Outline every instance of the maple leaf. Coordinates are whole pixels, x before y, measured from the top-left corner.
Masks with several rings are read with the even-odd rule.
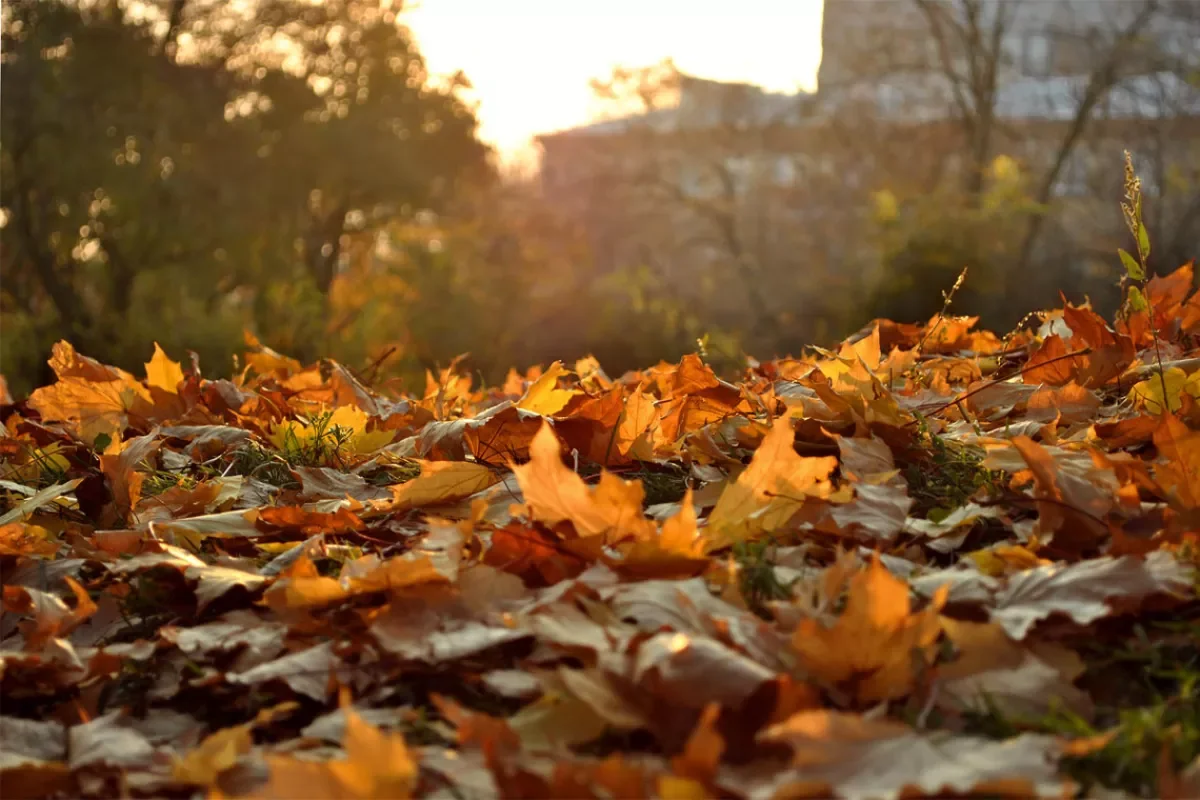
[[[39,412],[43,420],[71,422],[75,434],[89,446],[103,435],[115,441],[129,424],[131,415],[145,415],[152,406],[149,391],[127,372],[102,365],[94,360],[80,355],[67,341],[59,341],[54,347],[49,363],[58,378],[58,383],[37,389],[29,396],[28,405]]]
[[[1155,466],[1154,475],[1156,480],[1173,500],[1185,509],[1200,509],[1200,432],[1193,431],[1178,418],[1172,415],[1163,418],[1160,424],[1153,430],[1153,441],[1163,461]]]
[[[1072,684],[1084,668],[1078,656],[1060,645],[1044,644],[1039,648],[1026,648],[1011,639],[999,624],[966,622],[943,617],[941,623],[948,639],[954,646],[957,658],[938,667],[938,678],[943,695],[938,698],[942,706],[988,713],[992,703],[1001,704],[1011,712],[1035,716],[1047,713],[1058,703],[1085,718],[1091,716],[1092,702],[1084,692]],[[1058,665],[1071,665],[1065,670]]]
[[[1185,597],[1191,588],[1192,579],[1188,570],[1168,551],[1156,551],[1144,559],[1133,556],[1092,559],[1073,564],[1040,566],[1012,575],[996,598],[989,617],[1001,625],[1014,640],[1024,639],[1036,623],[1054,614],[1064,614],[1079,624],[1086,625],[1116,612],[1116,607],[1137,606],[1153,595]]]
[[[570,374],[559,361],[555,361],[541,376],[534,381],[516,404],[518,408],[545,416],[551,416],[559,412],[576,396],[580,394],[578,390],[557,388],[558,379]]]
[[[155,351],[150,362],[145,364],[148,385],[153,389],[158,389],[170,394],[178,394],[178,385],[184,381],[184,375],[180,364],[170,359],[157,342],[154,345]]]
[[[623,411],[616,433],[615,445],[618,452],[622,455],[636,460],[649,461],[653,460],[656,440],[655,436],[659,415],[653,397],[646,394],[638,387],[625,399]]]
[[[570,520],[579,536],[607,536],[615,540],[625,535],[637,536],[653,527],[653,523],[645,518],[642,509],[643,491],[640,482],[627,482],[604,470],[596,490],[591,490],[578,475],[564,465],[561,458],[561,446],[549,423],[544,423],[531,445],[531,458],[528,464],[511,466],[534,519],[551,526]]]
[[[1200,369],[1190,375],[1178,367],[1169,367],[1136,384],[1130,390],[1128,397],[1137,407],[1144,408],[1149,414],[1160,415],[1166,411],[1175,412],[1180,410],[1182,403],[1181,395],[1185,393],[1195,398],[1200,398]]]
[[[43,556],[52,555],[58,551],[59,544],[51,533],[44,528],[20,522],[0,524],[0,555],[19,556],[29,556],[34,555]]]
[[[71,577],[65,575],[64,580],[74,595],[76,603],[73,609],[55,595],[28,587],[6,585],[3,590],[3,608],[9,612],[33,617],[31,624],[24,627],[26,650],[38,650],[44,642],[53,637],[64,637],[97,611],[97,606],[83,587]]]
[[[709,517],[706,535],[710,549],[718,549],[749,538],[758,533],[774,530],[786,523],[808,498],[828,497],[833,489],[828,479],[839,462],[836,457],[801,457],[793,448],[794,433],[789,420],[780,417],[773,425],[754,454],[749,466],[724,490]]]
[[[235,766],[241,756],[249,752],[254,744],[250,725],[241,725],[218,731],[208,736],[194,749],[188,752],[184,758],[177,760],[173,767],[173,777],[180,782],[205,786],[213,786],[221,774]]]
[[[404,510],[460,500],[472,496],[497,482],[497,475],[485,465],[468,462],[417,460],[422,473],[416,478],[391,487],[391,502],[386,505],[391,510]]]
[[[1067,551],[1078,552],[1094,548],[1102,535],[1108,532],[1104,519],[1114,505],[1119,483],[1115,474],[1096,455],[1054,447],[1043,447],[1027,436],[1015,436],[1008,445],[989,447],[983,466],[1002,468],[1014,473],[1019,472],[1006,457],[1005,449],[1010,446],[1023,460],[1034,480],[1034,497],[1038,499],[1038,532],[1055,533],[1054,546]]]
[[[915,614],[911,612],[908,585],[890,574],[875,557],[868,567],[850,577],[845,609],[832,627],[825,627],[812,618],[803,620],[792,635],[792,646],[799,655],[803,667],[814,677],[832,686],[843,688],[862,701],[867,702],[901,696],[912,690],[915,678],[914,658],[926,662],[930,660],[933,646],[940,633],[938,611],[945,602],[949,590],[939,589],[929,607]]]
[[[148,434],[124,441],[114,440],[110,446],[100,457],[100,469],[107,479],[112,493],[116,514],[119,519],[126,520],[140,500],[145,473],[137,469],[158,450],[162,443],[156,430]]]
[[[417,781],[418,767],[402,735],[387,733],[367,722],[343,701],[345,724],[344,745],[346,758],[321,762],[316,762],[288,756],[268,756],[266,760],[271,774],[268,783],[249,796],[257,798],[279,798],[336,797],[360,800],[401,800],[412,796]]]

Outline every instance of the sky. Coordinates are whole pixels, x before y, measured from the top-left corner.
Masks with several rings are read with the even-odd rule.
[[[686,73],[709,79],[752,82],[772,91],[813,90],[820,58],[821,0],[606,0],[600,4],[575,0],[419,0],[404,15],[432,72],[446,74],[462,69],[474,87],[470,98],[478,103],[482,137],[509,159],[528,157],[531,136],[587,123],[597,111],[588,83],[590,79],[607,77],[615,65],[647,66],[669,56]]]

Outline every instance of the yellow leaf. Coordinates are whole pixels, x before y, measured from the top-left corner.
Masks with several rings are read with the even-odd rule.
[[[693,779],[668,775],[663,775],[658,778],[658,795],[664,800],[705,800],[711,795],[703,784]]]
[[[775,422],[754,455],[749,466],[723,492],[709,517],[707,538],[711,549],[717,549],[746,539],[759,532],[772,530],[786,523],[808,497],[827,497],[833,492],[829,477],[837,465],[837,457],[802,457],[793,450],[794,434],[789,421],[783,417]]]
[[[661,548],[668,552],[691,557],[703,555],[703,541],[698,537],[696,515],[692,488],[688,487],[680,504],[680,512],[663,522],[658,542]]]
[[[161,389],[171,394],[178,394],[178,384],[184,380],[184,375],[179,363],[170,359],[156,341],[154,354],[150,361],[145,364],[148,385]]]
[[[457,461],[420,461],[421,474],[416,478],[401,484],[390,487],[393,496],[392,502],[397,510],[407,509],[460,500],[481,491],[496,482],[496,475],[486,466],[477,463]]]
[[[655,406],[653,397],[646,394],[639,388],[633,391],[626,400],[616,436],[616,447],[619,453],[635,460],[650,461],[654,457],[653,429],[658,421],[658,410]]]
[[[266,759],[270,770],[270,781],[251,796],[262,798],[337,797],[358,800],[401,800],[412,796],[417,781],[417,767],[401,735],[387,733],[365,721],[352,708],[343,706],[346,721],[344,745],[347,758],[322,762],[303,760],[288,756],[270,756]]]
[[[1160,374],[1156,372],[1147,379],[1134,385],[1129,394],[1129,398],[1138,406],[1153,414],[1162,414],[1165,408],[1176,412],[1181,406],[1181,394],[1190,383],[1188,375],[1181,368],[1173,367],[1165,370]],[[1195,396],[1195,388],[1188,391]]]
[[[572,398],[579,393],[576,389],[556,389],[558,379],[571,373],[562,366],[561,361],[555,361],[529,388],[517,403],[517,407],[529,411],[545,416],[553,415],[565,407]]]
[[[653,528],[653,523],[644,517],[641,502],[643,493],[639,482],[626,482],[607,472],[602,473],[599,487],[594,494],[579,476],[562,463],[560,444],[549,423],[544,423],[531,444],[531,460],[526,464],[512,467],[534,518],[550,526],[570,520],[580,536],[607,535],[618,538],[623,534],[637,535]]]
[[[793,646],[810,675],[830,685],[850,692],[861,701],[870,702],[902,696],[912,690],[915,679],[914,660],[928,658],[941,630],[938,612],[948,596],[945,586],[936,593],[930,605],[918,614],[911,614],[908,584],[889,574],[876,557],[868,568],[859,571],[850,578],[845,609],[833,627],[826,628],[813,619],[806,619],[798,626],[793,637]]]
[[[250,725],[241,725],[234,727],[220,730],[208,736],[182,759],[176,761],[173,770],[175,780],[186,783],[210,786],[214,784],[221,773],[233,767],[237,762],[240,756],[250,751],[253,744]]]

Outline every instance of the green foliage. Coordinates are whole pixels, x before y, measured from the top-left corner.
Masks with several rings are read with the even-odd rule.
[[[355,433],[352,429],[333,423],[334,412],[328,411],[311,415],[307,419],[303,428],[291,425],[280,428],[281,436],[279,451],[283,458],[292,466],[318,466],[329,464],[340,465],[343,460],[342,450],[350,441]]]
[[[1126,150],[1123,183],[1124,197],[1121,203],[1122,215],[1127,228],[1135,241],[1137,254],[1136,258],[1122,248],[1117,250],[1126,274],[1122,281],[1125,288],[1125,313],[1143,311],[1149,307],[1142,291],[1149,273],[1148,264],[1151,249],[1148,232],[1143,220],[1143,203],[1140,179],[1136,175],[1131,154]]]
[[[756,614],[769,619],[770,614],[766,607],[767,602],[789,599],[792,595],[791,587],[778,579],[772,559],[775,549],[775,541],[767,539],[738,542],[733,549],[733,557],[737,564],[740,590],[748,605]]]
[[[1040,717],[1030,718],[1007,714],[1003,709],[991,704],[987,713],[967,715],[969,728],[1000,739],[1028,730],[1074,737],[1089,737],[1112,731],[1114,736],[1102,749],[1064,760],[1065,770],[1083,785],[1085,797],[1097,786],[1122,790],[1141,797],[1160,797],[1159,763],[1165,753],[1173,770],[1180,771],[1200,756],[1200,654],[1193,644],[1200,636],[1200,623],[1186,621],[1158,622],[1146,628],[1137,625],[1131,642],[1116,646],[1098,641],[1087,659],[1087,674],[1082,680],[1107,687],[1111,698],[1098,708],[1094,724],[1060,707]]]
[[[270,485],[282,488],[299,488],[300,484],[291,473],[291,465],[281,453],[251,440],[240,445],[232,451],[224,474],[241,475],[254,478]]]
[[[1029,217],[1044,210],[1030,199],[1027,178],[1012,159],[1000,156],[991,167],[987,186],[979,197],[971,198],[954,189],[945,187],[909,198],[898,198],[891,191],[878,192],[875,197],[876,234],[883,272],[868,302],[870,315],[906,321],[925,321],[937,313],[941,304],[936,288],[948,289],[965,268],[970,269],[970,278],[956,294],[956,302],[962,313],[977,314],[992,308],[1006,284],[1005,268],[1016,254],[1014,248]]]
[[[65,336],[107,362],[134,369],[146,342],[155,337],[167,347],[202,343],[201,360],[224,373],[245,326],[301,357],[327,351],[327,298],[351,251],[393,221],[447,205],[464,185],[490,180],[489,151],[476,137],[476,116],[459,98],[462,78],[434,83],[407,31],[385,5],[367,0],[262,0],[247,7],[225,3],[150,4],[121,0],[17,0],[4,4],[0,168],[5,223],[1,229],[3,367],[18,392],[31,387],[51,342]]]
[[[985,455],[981,449],[950,440],[933,432],[923,418],[918,425],[918,448],[915,456],[902,465],[904,475],[909,487],[909,495],[914,499],[913,514],[937,519],[964,505],[982,488],[997,485],[999,477],[981,464]]]

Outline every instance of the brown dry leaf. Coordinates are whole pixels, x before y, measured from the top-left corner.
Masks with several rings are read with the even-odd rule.
[[[1056,613],[1065,615],[1082,626],[1118,612],[1120,608],[1139,607],[1146,599],[1157,595],[1187,597],[1192,590],[1192,578],[1187,568],[1168,551],[1156,551],[1143,558],[1132,556],[1098,558],[1065,565],[1040,566],[1010,576],[1005,585],[996,595],[990,615],[1015,640],[1023,640],[1038,622]]]
[[[761,664],[710,637],[692,634],[663,632],[657,634],[638,645],[631,677],[640,686],[651,689],[654,695],[665,700],[674,707],[699,707],[711,701],[726,707],[738,707],[765,684],[773,680],[776,674]]]
[[[25,650],[35,651],[52,638],[66,636],[97,611],[97,606],[83,587],[71,577],[65,575],[64,580],[74,595],[76,601],[73,609],[56,596],[30,587],[7,585],[3,587],[3,608],[8,612],[32,617],[32,622],[25,627]]]
[[[1100,396],[1076,383],[1072,382],[1060,387],[1042,387],[1028,398],[1026,418],[1036,421],[1049,422],[1057,419],[1065,423],[1073,423],[1088,420],[1095,416],[1102,403]]]
[[[716,703],[709,703],[704,709],[692,733],[689,737],[682,753],[672,759],[672,768],[677,776],[693,780],[705,787],[712,787],[717,774],[721,757],[725,749],[725,742],[716,728],[716,722],[720,712],[720,706]]]
[[[622,416],[615,435],[614,446],[619,454],[635,460],[650,461],[654,456],[655,430],[659,417],[654,398],[637,388],[625,399]]]
[[[1038,499],[1037,507],[1039,516],[1037,531],[1041,534],[1055,533],[1054,542],[1056,549],[1074,553],[1093,549],[1108,530],[1105,518],[1114,505],[1119,482],[1114,472],[1089,453],[1044,447],[1026,436],[1015,436],[1010,444],[1021,457],[1032,474],[1035,484],[1034,497]],[[985,466],[1003,468],[1012,461],[1002,461],[997,448],[989,448],[989,455],[983,462]]]
[[[1070,382],[1079,370],[1083,369],[1085,364],[1083,355],[1067,357],[1073,351],[1059,335],[1051,335],[1044,340],[1038,350],[1030,356],[1022,375],[1022,380],[1027,384],[1046,384],[1050,386],[1061,386]]]
[[[850,577],[845,609],[832,627],[825,627],[813,619],[804,619],[793,633],[792,644],[805,670],[816,679],[847,692],[860,701],[869,702],[902,696],[912,690],[915,678],[914,661],[930,663],[933,646],[941,632],[938,613],[948,594],[945,587],[937,592],[930,607],[913,615],[911,611],[908,585],[890,574],[875,557],[870,565]]]
[[[833,504],[829,511],[829,516],[840,534],[860,537],[864,540],[891,541],[905,528],[908,518],[908,513],[914,502],[908,495],[907,486],[901,481],[879,485],[859,483],[854,484],[854,499],[849,502]]]
[[[1069,797],[1074,784],[1058,776],[1056,764],[1063,747],[1057,739],[1048,735],[1028,734],[1001,741],[935,732],[925,733],[892,721],[870,720],[858,715],[823,710],[803,711],[761,733],[760,740],[786,744],[792,748],[792,771],[773,776],[771,784],[787,794],[789,786],[805,787],[800,791],[834,795],[845,800],[894,800],[907,795],[974,794],[1046,797]]]
[[[1200,432],[1191,430],[1177,416],[1169,415],[1162,418],[1162,422],[1154,429],[1153,440],[1161,458],[1154,468],[1154,477],[1170,498],[1183,508],[1189,510],[1200,509]]]
[[[149,766],[155,754],[155,749],[145,736],[135,730],[123,710],[119,709],[83,724],[73,726],[68,731],[68,764],[72,770],[98,766],[133,768]]]
[[[358,475],[327,467],[295,467],[292,472],[301,482],[301,490],[300,499],[308,501],[351,498],[360,502],[365,502],[390,498],[392,494],[387,487],[373,485]]]
[[[603,536],[614,542],[627,535],[640,538],[653,528],[653,523],[646,519],[642,510],[643,491],[640,482],[626,482],[609,472],[603,472],[598,486],[593,492],[580,477],[562,463],[560,444],[550,425],[546,422],[535,438],[531,450],[531,460],[526,464],[512,466],[533,519],[551,526],[570,520],[580,537]]]
[[[115,440],[106,452],[100,456],[100,468],[107,479],[111,490],[117,518],[123,521],[129,521],[131,513],[141,498],[141,488],[145,475],[137,469],[152,456],[161,446],[162,442],[156,430],[148,434],[121,442]]]
[[[706,534],[710,550],[720,549],[751,537],[757,533],[773,531],[785,524],[804,503],[806,499],[827,497],[833,492],[829,478],[839,461],[836,457],[802,457],[795,452],[793,445],[794,435],[790,422],[785,418],[779,418],[774,424],[754,454],[750,464],[722,494],[708,519]]]
[[[966,622],[943,617],[940,624],[956,651],[956,659],[938,667],[939,705],[957,709],[970,709],[985,714],[997,705],[1010,713],[1035,717],[1048,713],[1057,702],[1084,718],[1089,718],[1093,707],[1090,698],[1072,683],[1073,678],[1009,638],[1002,627],[994,622],[984,623]]]

